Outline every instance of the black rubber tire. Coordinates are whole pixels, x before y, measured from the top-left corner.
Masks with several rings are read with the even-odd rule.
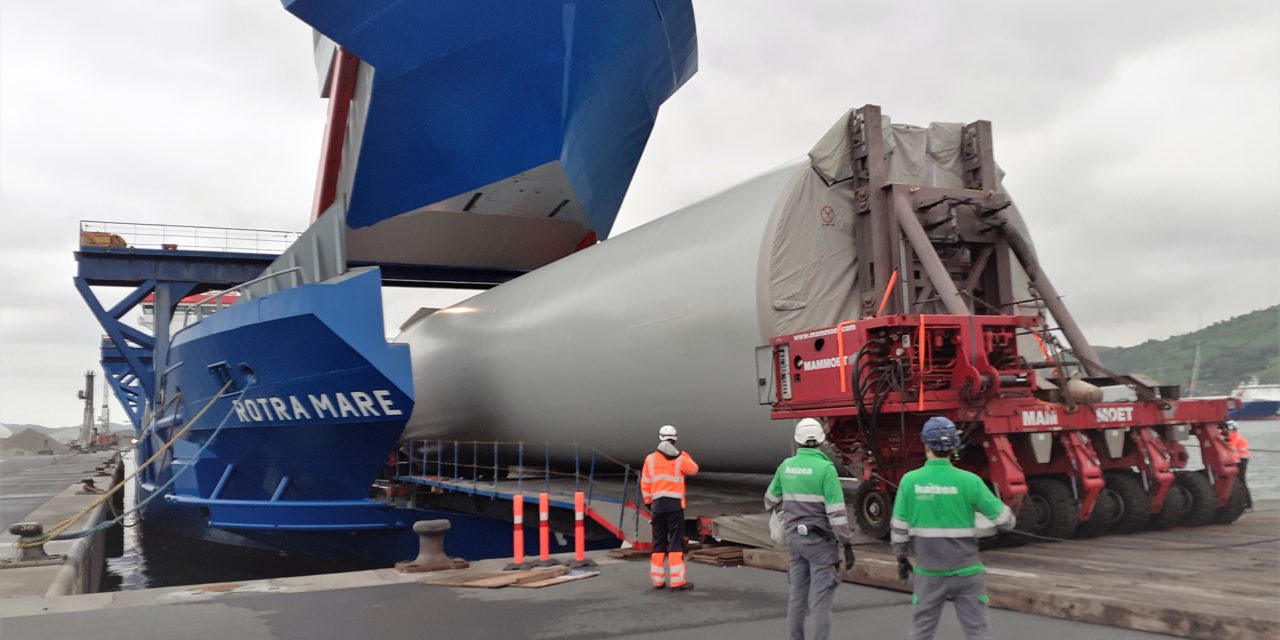
[[[1079,523],[1072,537],[1079,538],[1092,538],[1106,533],[1123,513],[1123,505],[1119,496],[1108,483],[1102,490],[1094,505],[1093,512],[1088,520]]]
[[[1243,514],[1247,507],[1248,497],[1247,489],[1238,478],[1234,480],[1229,499],[1227,504],[1217,509],[1214,518],[1214,522],[1218,524],[1231,524]]]
[[[1106,474],[1106,482],[1119,496],[1124,507],[1121,516],[1112,527],[1111,531],[1115,533],[1132,533],[1144,529],[1151,516],[1151,496],[1143,485],[1141,478],[1137,474],[1126,472],[1116,472]]]
[[[1058,539],[1070,538],[1079,524],[1079,507],[1069,486],[1059,478],[1039,477],[1028,480],[1028,494],[1018,515],[1016,529],[1040,536]],[[1017,539],[1032,540],[1015,534],[1013,538]]]
[[[1200,526],[1213,523],[1217,510],[1217,495],[1207,475],[1202,471],[1176,473],[1175,481],[1185,487],[1191,499],[1191,503],[1187,514],[1182,523],[1189,526]]]
[[[890,530],[890,521],[892,514],[892,499],[885,493],[877,489],[874,482],[863,482],[858,485],[853,494],[851,504],[858,527],[864,534],[877,539],[888,539]]]
[[[1158,513],[1153,514],[1148,523],[1148,528],[1154,530],[1164,530],[1172,527],[1182,522],[1188,514],[1192,505],[1192,496],[1185,485],[1176,481],[1176,474],[1175,479],[1166,494],[1162,510]]]

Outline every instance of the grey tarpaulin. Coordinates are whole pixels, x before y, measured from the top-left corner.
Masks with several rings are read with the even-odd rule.
[[[808,162],[797,168],[794,176],[776,202],[766,234],[761,267],[767,270],[767,277],[762,279],[773,314],[772,320],[778,335],[832,325],[847,319],[858,318],[862,287],[856,280],[857,259],[854,238],[852,163],[849,132],[854,113],[852,109],[833,125],[808,153]],[[934,123],[926,127],[890,123],[886,117],[884,123],[886,173],[890,182],[942,187],[964,187],[960,149],[963,124],[955,123]],[[1025,273],[1014,264],[1015,297],[1021,300],[1030,298]],[[1014,206],[1005,211],[1012,224],[1026,232],[1024,221]],[[924,313],[942,313],[942,307],[936,302],[923,304],[917,310]],[[1027,307],[1018,313],[1036,313],[1036,307]],[[1032,343],[1029,353],[1038,352]]]

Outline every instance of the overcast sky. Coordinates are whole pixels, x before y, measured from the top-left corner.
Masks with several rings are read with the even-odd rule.
[[[666,104],[614,230],[624,231],[804,153],[848,107],[877,103],[897,122],[993,120],[997,160],[1032,232],[1046,268],[1095,345],[1126,345],[1174,334],[1280,302],[1280,2],[979,2],[696,0],[701,71]],[[81,409],[74,396],[84,370],[96,367],[99,329],[71,284],[79,219],[301,230],[308,221],[325,108],[317,93],[308,29],[273,0],[89,1],[0,0],[0,423],[78,424]],[[389,295],[387,324],[392,328],[417,307],[453,303],[459,294],[415,291]]]

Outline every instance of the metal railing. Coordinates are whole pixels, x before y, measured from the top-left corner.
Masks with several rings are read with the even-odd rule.
[[[79,246],[210,251],[242,253],[279,254],[289,247],[300,236],[302,232],[181,225],[133,223],[81,220]]]
[[[616,530],[625,533],[624,525],[629,524],[627,509],[633,509],[634,539],[640,536],[640,513],[644,504],[640,486],[641,471],[596,449],[573,444],[486,441],[454,441],[435,439],[404,442],[410,455],[400,457],[397,462],[397,476],[432,478],[448,485],[448,489],[473,495],[484,494],[543,492],[572,499],[572,492],[584,492],[585,507],[605,517],[604,509],[617,507]]]
[[[183,329],[190,324],[190,315],[193,311],[197,313],[196,323],[205,316],[199,311],[212,301],[216,304],[215,312],[220,310],[224,307],[223,300],[225,296],[253,284],[288,274],[302,272],[302,267],[293,267],[284,270],[268,273],[225,290],[212,293],[205,297],[187,306],[183,312]],[[299,282],[293,284],[297,286]]]

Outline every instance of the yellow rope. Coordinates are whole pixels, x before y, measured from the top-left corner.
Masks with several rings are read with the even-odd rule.
[[[77,514],[71,516],[55,525],[39,539],[19,542],[18,546],[23,549],[41,545],[53,539],[106,501],[158,458],[174,444],[177,440],[195,425],[212,406],[227,390],[233,383],[229,380],[191,420],[149,458],[141,464],[131,473],[110,489],[104,492],[89,505]]]

